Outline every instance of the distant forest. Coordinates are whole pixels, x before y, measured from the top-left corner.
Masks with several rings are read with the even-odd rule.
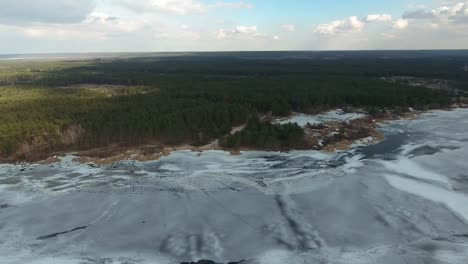
[[[349,105],[371,109],[390,107],[412,107],[418,109],[438,108],[446,106],[453,102],[453,93],[382,81],[379,77],[392,76],[412,76],[450,80],[457,89],[467,89],[468,73],[463,70],[464,60],[468,61],[468,53],[464,55],[408,58],[383,58],[373,55],[345,56],[340,53],[324,53],[319,57],[308,58],[306,53],[208,53],[202,54],[151,56],[140,58],[125,57],[109,59],[58,61],[0,61],[0,156],[29,159],[60,150],[93,148],[111,144],[130,145],[149,143],[202,145],[214,139],[223,137],[234,127],[245,123],[258,114],[270,114],[274,116],[285,116],[292,112],[316,113],[322,110]],[[289,140],[290,136],[282,134],[286,128],[268,127],[269,133],[280,134]],[[288,131],[292,134],[300,134],[293,126]],[[291,144],[300,144],[292,139]],[[255,122],[251,120],[250,125],[255,126]]]

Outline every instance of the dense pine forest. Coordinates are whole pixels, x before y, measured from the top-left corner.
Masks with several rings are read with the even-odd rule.
[[[245,129],[236,133],[221,138],[220,141],[221,146],[230,149],[250,148],[254,149],[271,150],[276,151],[274,150],[294,149],[299,150],[308,148],[308,144],[305,140],[305,135],[303,130],[299,125],[290,123],[286,124],[272,124],[266,121],[262,121],[257,117],[251,117],[247,122]]]
[[[412,58],[398,56],[382,58],[374,54],[347,53],[207,53],[203,54],[180,54],[148,55],[144,57],[119,57],[107,59],[56,61],[48,60],[24,61],[0,61],[0,156],[4,159],[12,156],[15,160],[39,158],[55,151],[85,149],[116,144],[125,146],[149,143],[202,145],[214,139],[223,137],[234,127],[248,122],[249,131],[256,131],[257,135],[238,134],[252,144],[260,144],[264,147],[281,144],[300,146],[297,137],[301,132],[296,126],[289,127],[260,123],[255,117],[259,114],[269,114],[275,116],[285,116],[292,112],[316,113],[327,109],[349,105],[371,109],[398,107],[412,107],[418,109],[438,108],[446,106],[453,102],[455,94],[450,90],[431,89],[381,80],[387,76],[414,76],[424,78],[449,80],[455,89],[467,89],[468,76],[463,67],[468,54],[438,57],[419,56]],[[238,146],[233,138],[226,146]],[[263,139],[258,141],[251,137]]]

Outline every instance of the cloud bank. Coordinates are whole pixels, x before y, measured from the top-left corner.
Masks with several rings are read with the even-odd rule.
[[[40,1],[24,0],[0,0],[0,53],[37,52],[86,52],[109,51],[165,51],[260,50],[387,49],[433,49],[468,48],[468,1],[437,0],[426,5],[403,9],[399,13],[390,15],[386,9],[375,13],[350,13],[341,18],[328,20],[308,18],[296,19],[275,14],[263,15],[265,6],[255,6],[250,1],[222,0],[44,0]],[[271,2],[267,7],[278,4]]]
[[[83,21],[87,16],[94,9],[96,4],[95,0],[82,0],[78,1],[74,0],[37,0],[33,1],[29,0],[0,0],[0,23],[24,23],[33,22],[56,23],[74,23]]]

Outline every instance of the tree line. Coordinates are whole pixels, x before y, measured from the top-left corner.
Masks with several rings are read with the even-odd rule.
[[[281,127],[251,119],[259,113],[269,113],[275,116],[284,116],[293,111],[309,113],[340,106],[349,105],[373,108],[394,107],[435,108],[448,105],[452,100],[446,93],[423,88],[385,82],[365,75],[349,75],[341,68],[335,73],[323,73],[324,70],[306,63],[280,63],[264,62],[226,61],[221,64],[211,61],[171,61],[155,62],[142,59],[129,61],[97,62],[67,62],[24,65],[0,69],[0,106],[0,155],[4,157],[14,155],[33,156],[58,150],[98,147],[111,144],[132,145],[154,142],[165,144],[187,144],[201,145],[227,134],[232,127],[248,122],[247,130],[224,142],[225,146],[253,145],[268,142],[273,146],[300,145],[300,130],[296,127]],[[102,88],[103,84],[119,86]],[[84,87],[72,87],[84,84],[89,85]],[[364,69],[369,66],[363,62]]]

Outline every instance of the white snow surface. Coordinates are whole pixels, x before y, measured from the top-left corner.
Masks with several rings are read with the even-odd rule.
[[[339,109],[333,110],[322,114],[316,115],[310,115],[299,113],[294,113],[290,118],[282,119],[277,120],[276,122],[281,124],[294,123],[298,124],[300,126],[305,127],[309,123],[313,125],[334,121],[341,122],[349,122],[349,121],[366,117],[366,115],[361,113],[346,113]]]

